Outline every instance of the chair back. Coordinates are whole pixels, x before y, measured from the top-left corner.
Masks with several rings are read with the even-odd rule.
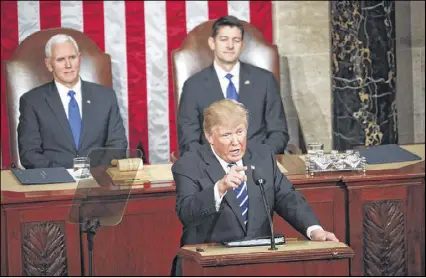
[[[109,55],[101,51],[94,41],[81,32],[70,28],[54,28],[36,32],[26,38],[17,48],[12,58],[5,62],[6,92],[8,113],[9,129],[12,166],[22,168],[20,163],[17,139],[17,128],[19,121],[19,101],[21,96],[30,90],[53,80],[52,73],[49,72],[45,64],[45,46],[47,42],[53,35],[60,34],[66,34],[72,36],[76,41],[82,56],[80,68],[80,75],[83,80],[93,82],[110,87],[112,86],[111,59]]]

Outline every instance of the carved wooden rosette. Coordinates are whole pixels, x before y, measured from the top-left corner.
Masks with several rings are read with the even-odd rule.
[[[27,223],[23,224],[23,238],[22,251],[23,273],[26,276],[67,276],[67,268],[66,249],[63,223],[47,222],[42,222],[38,223]]]
[[[407,276],[406,259],[406,249],[404,235],[404,215],[402,209],[403,203],[400,201],[391,201],[387,200],[364,204],[363,238],[364,272],[364,276]]]

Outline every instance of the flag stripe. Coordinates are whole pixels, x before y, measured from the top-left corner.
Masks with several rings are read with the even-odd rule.
[[[1,165],[10,165],[11,162],[8,117],[7,106],[5,74],[4,62],[11,58],[19,42],[18,23],[18,10],[17,1],[1,1],[1,67],[1,115],[1,155]],[[10,132],[16,132],[15,130]]]
[[[144,16],[144,3],[140,1],[131,1],[126,3],[126,21],[127,43],[127,60],[128,82],[128,117],[129,123],[135,123],[129,125],[129,147],[135,149],[141,141],[146,157],[149,157],[148,138],[147,102],[146,75],[146,50]]]
[[[82,2],[80,1],[70,1],[64,0],[66,1],[61,1],[61,27],[70,28],[83,32],[83,9]]]
[[[187,33],[188,33],[195,27],[204,22],[209,20],[208,7],[208,2],[206,1],[185,1],[186,7],[186,25]]]
[[[40,13],[39,9],[40,7],[38,1],[18,1],[18,21],[19,43],[20,43],[29,35],[40,30]]]
[[[103,1],[83,1],[83,25],[84,33],[89,37],[96,42],[99,48],[103,51],[105,51],[105,47],[104,16],[104,8]]]
[[[272,21],[272,5],[271,1],[250,1],[250,23],[252,24],[260,30],[268,41],[271,43],[273,42]]]
[[[18,44],[28,36],[39,30],[58,27],[67,27],[81,31],[96,42],[100,49],[111,55],[112,64],[113,86],[115,91],[130,147],[135,149],[141,141],[144,148],[146,156],[151,163],[160,163],[169,162],[170,152],[177,150],[177,143],[173,79],[171,68],[171,52],[179,47],[186,35],[196,26],[210,19],[216,19],[229,13],[253,24],[272,42],[272,1],[120,1],[43,1],[1,1],[1,23],[2,61],[10,59]],[[1,139],[2,165],[10,165],[10,151],[4,67],[1,71],[1,117]]]
[[[249,22],[250,22],[250,15],[249,11],[250,5],[249,1],[228,1],[228,14],[231,15],[235,16],[241,20],[243,20]]]
[[[59,28],[61,27],[61,11],[60,2],[59,0],[49,1],[44,0],[39,2],[40,4],[40,29]]]
[[[167,1],[166,4],[167,26],[167,34],[168,56],[167,54],[169,68],[168,73],[169,89],[168,87],[169,95],[169,123],[170,145],[170,152],[175,152],[177,149],[177,139],[176,132],[174,91],[173,84],[173,78],[171,62],[171,54],[172,50],[177,49],[180,45],[186,36],[186,20],[185,1]]]
[[[147,87],[147,97],[148,103],[147,107],[148,113],[148,137],[150,153],[150,163],[161,163],[168,162],[170,154],[169,147],[169,126],[168,121],[169,117],[168,106],[168,78],[167,49],[166,5],[164,1],[145,1],[145,32],[147,45],[146,49]]]
[[[123,120],[123,124],[126,131],[126,138],[128,138],[128,90],[127,83],[128,79],[127,74],[127,61],[126,38],[125,13],[125,5],[123,1],[105,1],[104,6],[105,52],[109,53],[111,57],[113,84],[113,88],[116,94],[119,108]]]
[[[218,17],[226,16],[228,13],[228,1],[208,1],[208,8],[209,18],[210,20],[220,18]]]

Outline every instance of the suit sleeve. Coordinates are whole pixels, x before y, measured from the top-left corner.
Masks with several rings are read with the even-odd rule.
[[[282,174],[277,165],[274,154],[272,155],[274,180],[275,190],[275,211],[291,225],[303,235],[307,238],[306,232],[308,228],[313,225],[320,225],[318,218],[305,198],[298,190],[297,192],[291,182]]]
[[[176,187],[176,211],[181,222],[185,226],[186,226],[198,223],[209,218],[216,213],[214,194],[214,185],[204,188],[203,190],[198,181],[190,174],[194,170],[189,166],[178,162],[178,164],[173,165],[173,174]]]
[[[289,136],[287,127],[287,123],[282,102],[280,95],[279,88],[276,80],[273,75],[269,73],[267,76],[268,80],[267,84],[266,101],[265,114],[266,130],[267,134],[265,143],[270,146],[270,147],[275,154],[282,154],[286,148],[289,140]]]
[[[118,105],[116,95],[112,89],[110,92],[111,104],[111,108],[109,116],[108,128],[108,132],[107,139],[105,143],[105,147],[116,148],[126,149],[128,146],[128,142],[126,137],[126,133],[124,128],[122,119]]]
[[[45,156],[43,154],[43,150],[42,139],[40,133],[40,126],[34,109],[24,96],[20,98],[20,103],[19,107],[20,113],[18,128],[18,145],[21,164],[27,169],[38,168],[61,167],[55,160],[50,160]]]
[[[191,85],[187,80],[184,85],[179,105],[178,113],[177,118],[177,126],[178,140],[180,156],[182,156],[185,152],[198,150],[202,146],[200,145],[203,129],[200,120],[201,119],[195,96],[197,88],[192,83]]]

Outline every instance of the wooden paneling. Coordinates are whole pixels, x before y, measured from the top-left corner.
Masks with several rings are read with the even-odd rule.
[[[345,192],[342,188],[326,184],[323,187],[307,188],[300,189],[300,191],[305,197],[317,215],[323,228],[334,233],[338,239],[345,242],[345,232],[346,234],[345,225],[346,221],[345,212]],[[275,214],[274,217],[274,231],[283,233],[286,237],[297,238],[307,238],[298,232],[279,216]]]
[[[424,235],[424,178],[422,179],[414,179],[390,181],[347,181],[346,185],[348,189],[349,203],[349,216],[350,221],[349,232],[349,243],[355,253],[351,263],[351,276],[391,276],[412,275],[417,276],[424,275]]]
[[[111,227],[101,227],[95,237],[94,256],[94,274],[98,276],[169,276],[173,259],[179,248],[179,242],[181,234],[181,226],[174,210],[175,206],[175,197],[173,193],[169,196],[165,196],[157,198],[136,198],[129,200],[123,219],[117,226]]]
[[[48,206],[44,207],[39,204],[34,204],[22,205],[5,209],[5,217],[7,224],[6,232],[7,240],[7,248],[8,276],[21,276],[27,274],[34,274],[40,272],[39,274],[49,276],[51,274],[43,264],[46,259],[48,254],[55,255],[54,251],[46,247],[55,247],[59,248],[59,252],[64,252],[66,261],[61,264],[65,267],[63,271],[71,276],[81,276],[81,259],[79,229],[78,225],[70,224],[67,220],[70,205],[60,201],[58,202],[49,202]],[[42,250],[47,253],[31,254],[29,248],[32,244],[35,249]],[[37,268],[33,270],[29,270],[28,262]],[[55,240],[61,241],[64,246],[58,245]]]

